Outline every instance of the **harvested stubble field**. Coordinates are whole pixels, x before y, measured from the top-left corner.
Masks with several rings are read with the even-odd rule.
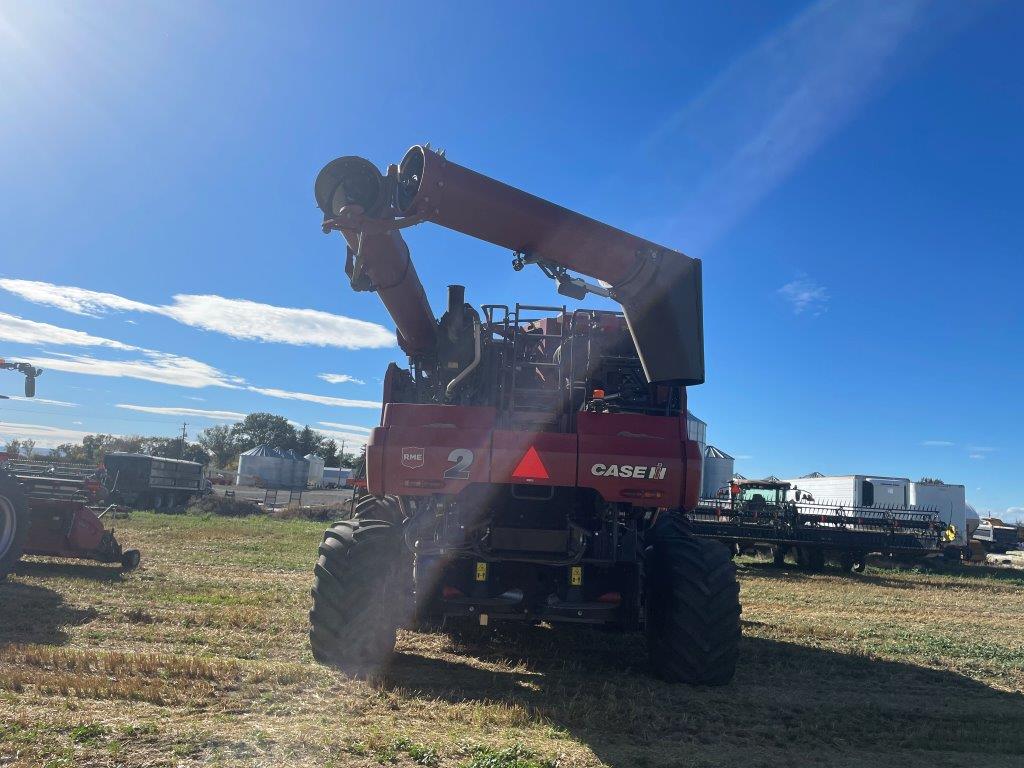
[[[470,766],[474,768],[538,768],[542,766],[1021,766],[1024,753],[1024,578],[1022,572],[974,569],[944,574],[870,568],[866,575],[808,574],[749,560],[741,562],[745,641],[736,682],[722,689],[668,686],[646,676],[641,639],[589,631],[526,630],[495,638],[485,646],[457,647],[446,636],[402,632],[394,665],[374,682],[354,681],[313,663],[305,637],[311,565],[322,524],[296,520],[230,519],[138,514],[118,527],[123,540],[143,551],[143,569],[123,576],[106,566],[69,562],[26,562],[0,588],[0,766]]]

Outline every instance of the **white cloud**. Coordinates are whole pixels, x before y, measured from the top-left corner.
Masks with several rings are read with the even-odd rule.
[[[973,460],[982,460],[986,459],[986,454],[978,453],[969,453],[969,458]]]
[[[205,402],[205,398],[197,396],[184,396],[186,400],[187,399],[200,402]]]
[[[943,440],[925,440],[921,442],[921,446],[936,447],[950,447],[955,445],[955,443],[951,441]]]
[[[346,424],[327,421],[319,421],[318,424],[327,427],[342,430],[353,430],[367,433],[371,432],[372,428],[363,426]]]
[[[0,340],[25,344],[48,344],[74,346],[86,346],[105,347],[122,350],[136,350],[137,348],[117,341],[62,327],[30,320],[0,312]]]
[[[0,288],[19,296],[29,302],[56,307],[65,311],[84,316],[98,316],[109,311],[131,311],[150,312],[156,310],[152,306],[113,294],[68,286],[59,286],[45,282],[14,279],[0,279]]]
[[[786,284],[778,289],[778,293],[791,304],[794,314],[800,314],[808,310],[816,316],[821,314],[826,308],[829,297],[827,289],[808,277],[800,277]]]
[[[236,387],[243,383],[242,379],[224,373],[211,366],[188,357],[141,348],[83,332],[0,313],[0,340],[25,344],[47,344],[61,346],[103,347],[142,354],[145,359],[125,360],[107,360],[85,355],[50,353],[57,357],[24,356],[27,361],[40,368],[74,373],[112,377],[126,377],[192,388],[208,386]]]
[[[348,374],[326,373],[321,373],[317,376],[323,380],[332,384],[353,383],[362,385],[366,382]]]
[[[306,393],[289,391],[273,388],[267,388],[248,386],[247,390],[270,397],[309,402],[330,406],[374,409],[379,410],[382,406],[381,402],[332,397]]]
[[[996,451],[996,447],[986,446],[975,446],[971,445],[973,446],[968,446],[968,451],[979,453],[988,453]]]
[[[297,345],[332,346],[351,349],[391,347],[395,342],[394,333],[378,324],[311,309],[287,308],[211,295],[175,295],[173,306],[163,308],[167,315],[187,325],[217,332],[236,338],[275,342]]]
[[[29,398],[21,396],[9,396],[8,400],[25,402],[44,405],[48,405],[62,407],[77,407],[79,404],[70,402],[36,397]]]
[[[683,107],[655,132],[648,143],[651,152],[678,156],[676,175],[686,179],[684,207],[674,223],[685,234],[689,250],[699,253],[791,175],[809,157],[855,116],[862,105],[885,87],[891,63],[909,33],[929,27],[921,17],[927,0],[895,0],[885,3],[845,2],[819,0],[732,63],[699,95]],[[695,181],[687,172],[697,163],[711,166],[711,171]]]
[[[119,403],[115,407],[123,409],[160,415],[183,416],[191,416],[215,420],[236,421],[244,419],[246,414],[238,412],[180,407],[149,406]]]
[[[1004,522],[1013,523],[1024,523],[1024,506],[1012,506],[1007,508],[1002,518]]]
[[[200,388],[209,386],[237,388],[244,383],[242,379],[225,373],[209,365],[187,357],[153,351],[143,350],[144,359],[116,360],[107,360],[81,355],[61,355],[57,357],[29,357],[31,363],[46,370],[54,370],[79,374],[109,377],[123,377],[189,388]]]
[[[45,425],[17,423],[0,421],[0,442],[4,442],[14,439],[31,439],[36,441],[38,447],[51,448],[63,443],[80,443],[83,437],[92,433]]]
[[[145,349],[81,332],[0,313],[0,340],[29,344],[46,344],[78,346],[96,346],[140,353],[140,358],[115,360],[53,352],[48,356],[28,355],[25,360],[42,369],[87,375],[135,379],[194,389],[210,386],[229,388],[239,388],[246,384],[244,379],[222,371],[205,363],[185,356]],[[324,396],[272,388],[249,387],[250,391],[276,398],[305,401],[329,406],[380,409],[381,402]],[[39,403],[57,404],[61,402],[38,399]],[[90,309],[95,303],[83,306]],[[330,374],[339,377],[344,374]]]
[[[334,440],[339,444],[339,450],[343,441],[345,444],[345,452],[348,453],[355,447],[360,447],[366,444],[369,438],[369,434],[355,433],[342,431],[317,429],[317,431],[326,437]]]
[[[55,307],[80,315],[96,316],[109,312],[131,311],[162,315],[189,326],[219,333],[235,338],[300,345],[329,346],[351,349],[392,347],[395,343],[394,332],[378,324],[312,309],[282,307],[240,299],[232,299],[214,295],[175,295],[171,305],[154,305],[136,301],[113,294],[37,281],[0,279],[0,287],[28,301]]]

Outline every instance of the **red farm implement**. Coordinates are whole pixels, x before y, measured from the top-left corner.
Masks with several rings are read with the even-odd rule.
[[[106,528],[102,519],[111,508],[101,506],[105,493],[94,467],[27,460],[0,452],[0,578],[6,576],[24,554],[86,559],[119,564],[127,570],[137,567],[140,557],[138,550],[123,550],[113,531]],[[0,368],[20,371],[26,376],[25,396],[34,397],[35,379],[42,372],[28,364],[0,360]]]

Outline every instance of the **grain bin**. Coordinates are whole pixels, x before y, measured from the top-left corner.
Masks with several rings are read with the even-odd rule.
[[[303,489],[307,487],[309,468],[307,460],[292,449],[280,451],[284,465],[282,471],[280,487],[291,489]]]
[[[719,489],[729,484],[734,477],[735,467],[735,459],[714,446],[708,445],[704,452],[704,470],[702,482],[702,498],[713,498]]]
[[[308,485],[311,487],[320,487],[323,483],[323,476],[325,465],[324,460],[319,456],[311,452],[304,457],[308,463],[309,468],[308,475]]]
[[[701,459],[701,478],[703,478],[704,468],[703,464],[704,460],[704,454],[707,444],[706,440],[707,424],[703,421],[687,410],[686,414],[687,418],[687,439],[697,442]]]
[[[247,486],[259,485],[270,488],[277,488],[281,486],[285,463],[279,451],[268,445],[262,444],[240,454],[239,458],[236,485]]]

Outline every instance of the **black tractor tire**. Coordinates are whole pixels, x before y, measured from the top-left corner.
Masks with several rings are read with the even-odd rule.
[[[0,580],[4,579],[20,559],[29,525],[27,501],[17,481],[9,475],[0,474]]]
[[[141,554],[139,550],[133,549],[123,552],[120,562],[121,562],[122,570],[127,571],[133,571],[139,567],[141,560]]]
[[[366,495],[354,502],[351,519],[356,520],[380,520],[388,522],[396,526],[401,526],[404,521],[404,514],[399,499],[393,496],[378,498],[371,495]]]
[[[313,604],[310,613],[310,640],[314,658],[321,663],[336,667],[353,676],[372,676],[385,668],[394,650],[397,629],[407,602],[402,571],[406,555],[401,529],[386,521],[374,520],[342,520],[328,529],[320,546],[312,592]]]
[[[685,519],[674,516],[661,520],[648,537],[645,564],[646,621],[645,628],[650,659],[654,674],[668,681],[704,685],[724,685],[731,681],[735,673],[741,634],[739,589],[735,564],[731,561],[728,549],[719,542],[692,536]]]

